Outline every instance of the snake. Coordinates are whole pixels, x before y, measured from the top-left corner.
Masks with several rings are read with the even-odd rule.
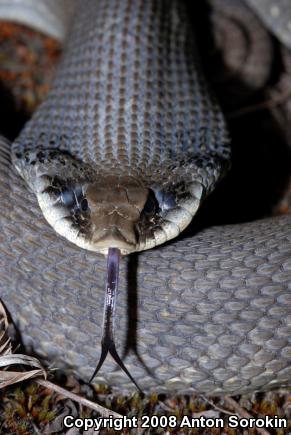
[[[126,0],[88,0],[80,2],[64,2],[68,28],[63,56],[49,94],[12,145],[1,138],[1,240],[1,296],[18,328],[25,346],[50,363],[86,379],[95,364],[98,353],[95,346],[101,334],[102,312],[101,295],[105,269],[104,255],[112,248],[121,254],[119,295],[115,316],[115,343],[129,372],[118,371],[113,360],[107,359],[93,382],[105,382],[124,392],[134,387],[126,375],[131,372],[143,391],[221,393],[237,394],[257,390],[266,390],[290,383],[291,245],[290,215],[231,225],[213,226],[189,236],[184,231],[191,223],[205,198],[214,190],[229,169],[231,157],[229,133],[223,112],[208,83],[201,65],[195,34],[190,22],[187,3],[175,0],[156,1]],[[289,5],[282,0],[283,20],[273,30],[287,46],[291,33],[287,38]],[[38,28],[59,38],[64,36],[59,26],[49,30],[38,20]],[[12,9],[4,0],[2,16],[7,18]],[[259,2],[263,11],[272,10],[272,2]],[[33,9],[33,18],[20,19],[33,25],[37,8]],[[14,2],[22,11],[32,3]],[[251,10],[247,9],[255,23],[260,22]],[[244,7],[241,1],[224,3]],[[48,2],[49,11],[56,2]]]

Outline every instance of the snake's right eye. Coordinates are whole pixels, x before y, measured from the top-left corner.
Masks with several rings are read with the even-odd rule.
[[[149,216],[153,215],[158,212],[159,208],[159,204],[158,204],[157,200],[153,191],[149,190],[149,192],[148,197],[143,209],[143,214]]]
[[[73,190],[65,189],[61,191],[61,199],[63,204],[68,207],[73,207],[75,203],[75,196]]]
[[[89,208],[87,199],[85,198],[83,198],[80,204],[80,207],[83,212],[86,212],[88,209]]]

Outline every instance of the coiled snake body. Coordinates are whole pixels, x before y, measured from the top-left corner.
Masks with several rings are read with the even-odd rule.
[[[97,1],[88,0],[80,6],[73,20],[72,32],[51,93],[12,147],[12,158],[15,166],[37,196],[45,217],[57,231],[80,246],[93,251],[103,252],[113,240],[124,253],[151,248],[176,236],[191,220],[204,196],[210,192],[227,167],[230,155],[224,119],[203,78],[183,2]],[[127,355],[127,365],[143,389],[197,391],[211,393],[229,392],[236,393],[288,383],[290,378],[290,296],[291,274],[290,243],[290,216],[244,224],[207,229],[195,235],[130,258],[126,285],[124,263],[121,272],[121,288],[127,288],[127,299],[121,292],[118,304],[116,342],[135,352]],[[26,344],[33,343],[36,350],[59,366],[71,368],[81,376],[88,374],[96,359],[92,336],[97,342],[101,305],[99,294],[104,260],[94,253],[82,250],[56,235],[45,223],[32,195],[23,192],[23,186],[8,164],[9,153],[4,143],[1,152],[3,174],[1,215],[3,224],[1,238],[4,263],[0,270],[3,296],[13,316],[18,318]],[[104,378],[115,386],[130,387],[122,373],[113,371],[114,365],[108,360]]]

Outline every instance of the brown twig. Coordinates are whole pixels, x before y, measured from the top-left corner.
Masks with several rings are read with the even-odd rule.
[[[269,109],[271,109],[281,104],[282,104],[290,97],[291,93],[291,89],[288,89],[274,97],[256,104],[250,106],[246,106],[236,110],[232,112],[227,113],[226,116],[227,119],[233,119],[244,115],[262,110]]]
[[[94,402],[82,397],[63,388],[49,381],[41,379],[38,379],[34,381],[44,387],[54,391],[63,396],[66,397],[100,413],[103,417],[107,417],[111,416],[117,418],[122,418],[123,416]]]
[[[201,398],[209,404],[218,411],[225,414],[229,415],[233,415],[233,413],[218,406],[212,401],[208,399],[203,395],[201,395]]]
[[[223,399],[225,403],[233,409],[239,417],[248,418],[253,418],[251,414],[250,414],[243,408],[232,398],[228,396],[224,396]],[[264,429],[258,428],[256,428],[257,432],[262,435],[270,435],[270,433]]]
[[[172,411],[176,408],[175,407],[171,407],[167,405],[161,401],[158,402],[162,409],[168,412],[174,412]]]

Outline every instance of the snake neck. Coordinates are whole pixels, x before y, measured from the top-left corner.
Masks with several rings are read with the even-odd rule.
[[[45,217],[58,232],[83,248],[101,252],[94,240],[103,235],[92,236],[92,228],[105,224],[96,213],[96,199],[101,192],[93,193],[97,186],[106,186],[109,175],[122,180],[135,179],[139,186],[140,202],[134,204],[129,213],[130,229],[127,233],[127,248],[114,244],[126,253],[151,248],[177,236],[191,221],[204,197],[210,192],[227,169],[230,156],[228,135],[222,112],[204,80],[194,42],[194,38],[185,3],[177,0],[157,1],[128,0],[124,1],[89,0],[79,2],[60,65],[51,92],[13,146],[14,164],[36,194]],[[62,186],[67,186],[71,198],[76,195],[71,191],[80,190],[88,203],[90,214],[80,221],[73,216],[71,208],[62,202]],[[155,203],[149,212],[156,211],[154,219],[146,217],[148,199],[152,195]],[[113,187],[115,204],[121,204],[124,194],[109,183],[108,188]],[[59,158],[37,158],[38,153],[46,155],[58,149]],[[120,219],[115,225],[119,232],[129,221]],[[64,166],[60,163],[65,153],[71,153]],[[109,216],[111,204],[107,201],[105,216]],[[112,231],[109,236],[106,248],[112,245]],[[58,192],[49,190],[53,183],[57,184]],[[136,209],[139,214],[138,219],[132,217]]]

